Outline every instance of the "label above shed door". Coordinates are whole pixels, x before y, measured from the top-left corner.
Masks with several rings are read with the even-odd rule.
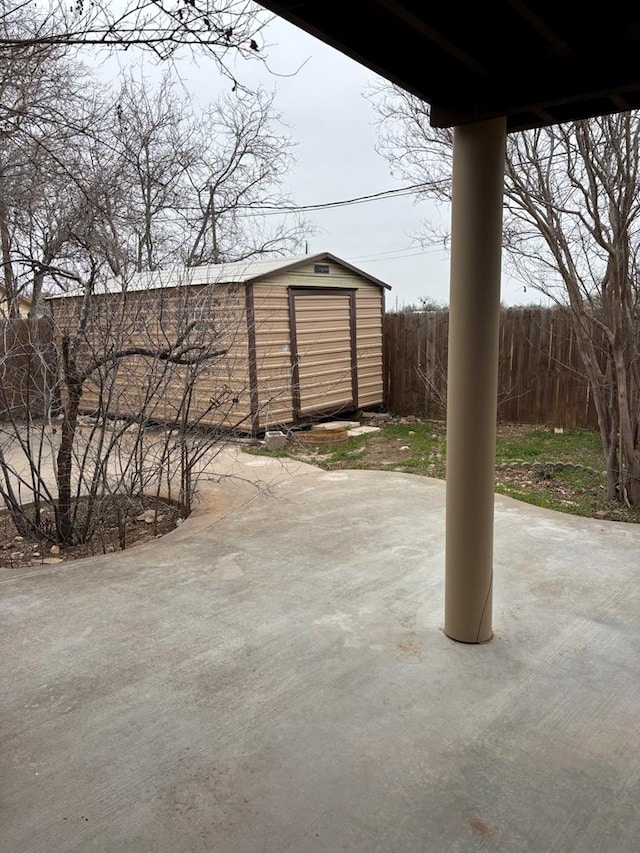
[[[330,273],[330,268],[328,264],[314,264],[314,268],[313,270],[314,274],[318,274],[329,275]]]

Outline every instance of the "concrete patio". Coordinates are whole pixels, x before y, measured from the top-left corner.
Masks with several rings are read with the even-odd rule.
[[[330,472],[229,453],[224,470],[270,486],[259,490],[237,479],[209,484],[201,510],[168,537],[121,554],[5,575],[1,581],[2,649],[1,850],[13,853],[112,851],[256,853],[260,851],[545,851],[636,851],[640,833],[640,528],[556,514],[498,497],[496,509],[494,640],[483,647],[455,644],[442,633],[444,483],[403,474],[365,471]]]

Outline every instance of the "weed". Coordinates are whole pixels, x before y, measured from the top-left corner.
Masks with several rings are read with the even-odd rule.
[[[562,435],[546,428],[511,428],[497,431],[496,463],[542,463],[553,462],[572,463],[579,468],[556,471],[538,471],[529,467],[497,470],[496,492],[545,508],[584,516],[605,513],[607,518],[640,522],[640,510],[607,503],[604,476],[583,470],[588,467],[599,473],[605,468],[599,434],[589,430],[567,430]],[[329,469],[338,468],[395,470],[443,479],[446,473],[446,437],[444,424],[431,422],[386,424],[377,432],[349,438],[341,444],[310,446],[307,442],[295,444],[295,437],[286,449],[269,455],[295,457]]]

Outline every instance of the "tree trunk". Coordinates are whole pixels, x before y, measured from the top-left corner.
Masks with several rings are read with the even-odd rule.
[[[634,459],[628,460],[628,467],[627,476],[625,480],[626,497],[632,506],[640,506],[640,451],[636,451]]]
[[[603,447],[605,451],[606,480],[607,484],[606,489],[607,500],[617,500],[620,480],[620,466],[617,436],[617,419],[612,422],[609,432],[603,439]],[[601,429],[601,436],[606,435]]]
[[[18,303],[13,269],[11,261],[11,243],[5,208],[0,202],[0,240],[2,255],[2,267],[4,282],[5,295],[7,306],[7,316],[10,318],[19,318]]]
[[[28,314],[29,318],[34,318],[38,316],[38,313],[42,299],[42,291],[45,275],[43,272],[38,272],[34,277],[32,299]]]
[[[82,394],[82,383],[78,380],[75,364],[70,364],[69,347],[69,338],[65,336],[62,343],[63,379],[67,396],[67,401],[63,408],[63,418],[61,430],[61,441],[57,456],[58,500],[56,510],[56,528],[60,542],[71,544],[74,530],[72,511],[71,490],[73,451],[80,399]]]

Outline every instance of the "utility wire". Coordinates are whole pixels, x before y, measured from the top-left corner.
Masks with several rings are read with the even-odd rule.
[[[394,251],[354,257],[350,257],[351,261],[395,261],[420,256],[439,254],[442,250],[441,244],[434,244],[421,250],[417,247],[407,247]]]
[[[335,201],[303,205],[238,205],[235,209],[242,209],[262,215],[279,215],[284,213],[314,211],[330,209],[389,199],[417,193],[424,189],[426,185],[422,183],[371,194]],[[437,183],[449,183],[444,180]]]
[[[451,177],[447,177],[388,190],[356,197],[322,203],[317,203],[305,205],[255,205],[251,204],[237,205],[235,209],[246,211],[249,215],[254,214],[265,216],[299,212],[318,211],[344,207],[416,194],[437,186],[451,185]],[[557,158],[561,159],[563,151],[547,154],[541,154],[534,158],[535,163],[545,163]],[[531,159],[519,155],[517,159],[512,160],[512,165],[520,168],[527,165],[527,161]],[[570,147],[570,152],[576,154],[581,153],[574,147]]]

